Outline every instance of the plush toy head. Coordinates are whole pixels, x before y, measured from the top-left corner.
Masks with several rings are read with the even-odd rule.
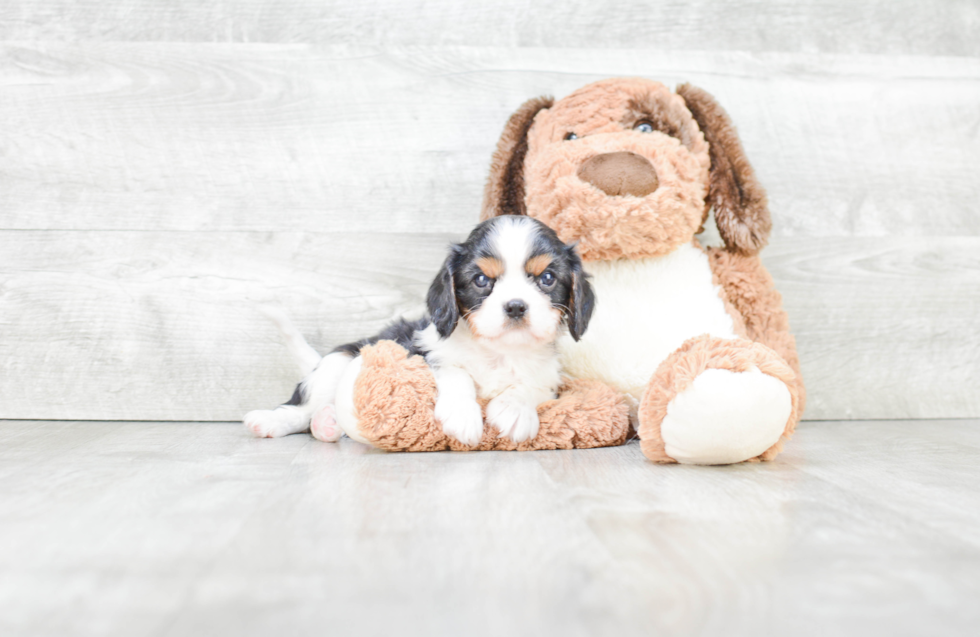
[[[756,180],[729,118],[709,94],[695,87],[682,84],[674,94],[660,83],[634,77],[595,82],[556,102],[547,97],[527,101],[508,121],[494,156],[481,215],[484,219],[503,214],[529,215],[553,227],[563,242],[577,241],[583,260],[654,257],[669,253],[699,232],[713,207],[717,226],[729,251],[752,255],[764,246],[771,226],[764,191]]]

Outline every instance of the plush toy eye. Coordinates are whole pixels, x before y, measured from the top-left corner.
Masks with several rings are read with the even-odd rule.
[[[483,274],[478,274],[474,279],[474,283],[477,287],[482,288],[487,288],[490,284],[490,278]]]
[[[565,135],[564,140],[573,140],[578,139],[578,136],[573,132],[569,132]]]
[[[652,123],[648,121],[641,121],[635,124],[634,129],[635,130],[642,133],[648,133],[653,132],[654,129]]]
[[[556,281],[556,277],[551,271],[546,271],[540,275],[539,280],[540,284],[544,287],[550,287],[554,285]]]

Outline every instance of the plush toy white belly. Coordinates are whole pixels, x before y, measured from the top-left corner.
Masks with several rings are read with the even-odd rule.
[[[713,284],[708,256],[693,244],[686,244],[666,256],[639,260],[598,261],[585,263],[596,294],[596,307],[586,334],[577,344],[567,335],[559,343],[565,373],[574,377],[599,379],[639,399],[658,365],[686,340],[706,333],[719,338],[735,338],[733,323],[719,295],[719,287]]]

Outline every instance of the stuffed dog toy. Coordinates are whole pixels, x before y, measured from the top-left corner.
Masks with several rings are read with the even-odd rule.
[[[706,91],[684,84],[674,93],[658,82],[634,78],[605,80],[587,86],[558,101],[534,98],[519,108],[506,125],[493,158],[481,216],[528,215],[552,227],[563,242],[576,242],[598,299],[589,330],[578,342],[566,337],[559,345],[565,372],[571,378],[557,399],[540,405],[541,430],[536,438],[519,444],[498,437],[489,426],[477,448],[569,448],[622,444],[632,422],[646,457],[660,463],[721,464],[774,459],[800,419],[805,398],[796,349],[780,297],[757,254],[766,243],[771,226],[765,193],[758,183],[727,114]],[[374,445],[388,450],[427,450],[467,448],[443,435],[433,416],[435,385],[424,363],[392,343],[380,343],[367,353],[352,393],[361,433]],[[695,238],[712,212],[725,247],[703,249]]]

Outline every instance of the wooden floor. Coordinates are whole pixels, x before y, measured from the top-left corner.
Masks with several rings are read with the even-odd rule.
[[[536,635],[956,635],[977,634],[980,607],[980,420],[804,422],[785,453],[774,463],[712,468],[657,466],[644,461],[637,444],[601,450],[518,453],[385,454],[345,439],[340,445],[320,443],[303,434],[276,440],[252,440],[238,424],[0,421],[0,635]]]

